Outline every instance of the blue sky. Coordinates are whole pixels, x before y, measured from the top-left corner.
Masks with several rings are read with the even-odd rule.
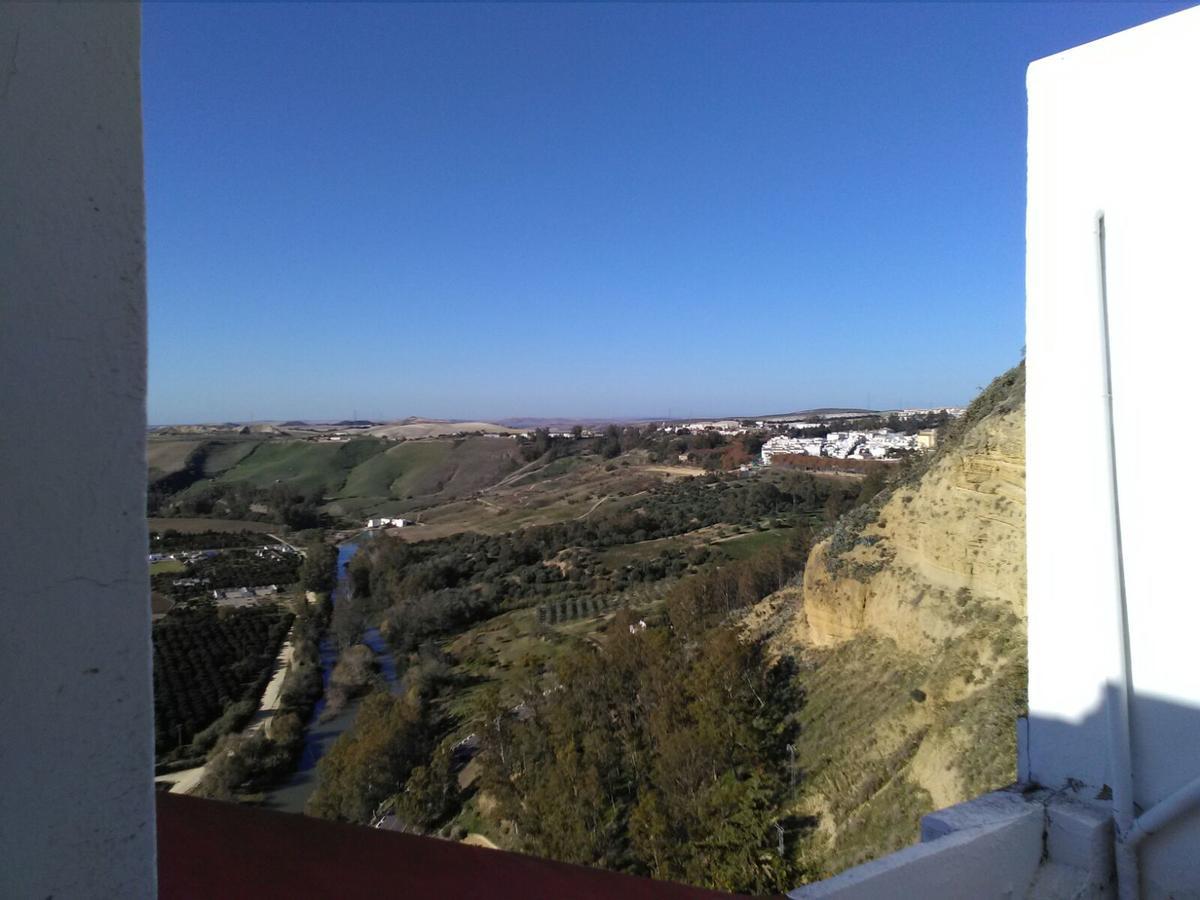
[[[1178,10],[1189,4],[407,5],[147,4],[144,8],[144,91],[150,295],[150,422],[347,417],[676,416],[765,413],[828,405],[889,407],[961,403],[1019,358],[1023,339],[1026,68],[1029,61]]]

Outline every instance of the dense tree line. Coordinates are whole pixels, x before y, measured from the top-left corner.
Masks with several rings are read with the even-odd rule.
[[[222,716],[230,706],[246,701],[255,701],[265,686],[282,639],[291,624],[292,615],[272,605],[220,611],[213,604],[198,603],[173,611],[153,627],[156,754],[190,743],[199,732]],[[254,711],[252,702],[246,713]]]
[[[607,867],[735,891],[766,893],[789,887],[799,879],[793,850],[799,823],[780,812],[788,800],[787,744],[795,739],[802,696],[790,657],[770,664],[760,643],[743,643],[731,626],[718,626],[687,638],[675,623],[631,631],[632,617],[624,612],[613,621],[601,650],[587,644],[561,658],[554,671],[562,690],[528,693],[523,719],[499,707],[490,713],[482,757],[486,789],[499,800],[499,816],[515,822],[525,850],[560,860]]]
[[[496,614],[498,608],[495,592],[487,589],[477,590],[451,588],[446,590],[423,593],[387,608],[380,632],[399,653],[406,654],[417,649],[429,640],[460,632],[477,622]]]
[[[270,538],[260,533],[245,531],[232,532],[207,530],[196,532],[183,532],[169,528],[161,532],[151,532],[149,536],[149,550],[153,553],[173,553],[179,551],[256,547],[273,543]]]
[[[338,579],[337,566],[338,550],[334,545],[320,541],[311,543],[306,549],[304,561],[300,569],[299,579],[304,590],[319,593],[332,593]]]
[[[775,548],[764,550],[746,559],[730,563],[698,576],[682,580],[667,594],[666,605],[672,625],[684,635],[695,635],[727,619],[736,611],[752,605],[783,587],[804,569],[810,547],[810,534],[799,531],[786,549]]]
[[[406,672],[399,693],[376,691],[363,699],[351,729],[341,735],[320,762],[318,787],[305,806],[309,814],[335,820],[368,823],[383,802],[397,795],[417,769],[422,769],[417,786],[423,781],[427,786],[429,765],[436,764],[431,757],[448,724],[443,705],[433,701],[452,681],[445,661],[427,657],[410,665]]]
[[[236,550],[188,563],[188,577],[203,578],[209,588],[220,589],[246,586],[289,585],[298,582],[301,565],[301,557],[294,553],[282,551],[268,551],[262,556]]]
[[[326,492],[326,486],[304,490],[284,483],[274,484],[267,488],[260,488],[246,482],[210,482],[194,485],[190,489],[179,494],[163,494],[160,487],[151,488],[150,515],[176,515],[192,517],[220,516],[237,519],[278,522],[293,530],[301,530],[328,525],[328,516],[320,511]]]

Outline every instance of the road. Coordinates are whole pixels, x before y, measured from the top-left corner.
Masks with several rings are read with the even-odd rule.
[[[269,532],[268,536],[274,539],[278,542],[292,551],[302,556],[306,556],[306,551],[292,544],[275,534]]]
[[[259,707],[243,734],[248,735],[269,727],[271,721],[277,713],[281,704],[282,690],[293,656],[293,633],[289,630],[275,664],[275,669],[263,693]]]

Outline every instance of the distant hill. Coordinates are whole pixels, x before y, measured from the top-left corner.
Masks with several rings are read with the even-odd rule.
[[[519,433],[519,429],[514,429],[486,422],[431,420],[410,418],[397,423],[377,425],[366,429],[364,433],[376,436],[394,439],[404,438],[409,439],[426,438],[464,434],[498,434],[502,435]]]
[[[498,420],[498,424],[517,429],[528,430],[539,428],[546,428],[552,430],[567,430],[576,425],[596,429],[615,424],[620,425],[637,425],[650,422],[683,421],[682,419],[664,419],[660,417],[511,417]]]
[[[814,417],[821,418],[831,418],[880,415],[881,411],[872,409],[854,408],[815,408],[787,413],[745,417],[766,421],[780,421]]]
[[[176,435],[218,435],[223,433],[242,434],[282,435],[286,433],[281,426],[271,423],[258,422],[246,424],[231,422],[216,424],[179,424],[156,426],[149,429],[151,434],[163,436]]]
[[[318,491],[328,512],[353,518],[400,513],[433,502],[442,502],[471,495],[498,482],[522,465],[521,449],[516,441],[488,439],[474,434],[464,439],[428,437],[397,443],[366,434],[338,441],[285,436],[260,430],[218,433],[153,434],[148,442],[148,481],[151,491],[164,498],[164,511],[201,493],[219,493],[239,484],[260,490],[283,484],[302,492]],[[440,430],[428,423],[397,428]]]

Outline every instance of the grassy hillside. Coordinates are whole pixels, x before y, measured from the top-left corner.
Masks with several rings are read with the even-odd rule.
[[[411,442],[392,447],[359,465],[352,471],[337,495],[339,499],[364,499],[394,498],[393,483],[412,470],[439,465],[447,455],[450,445],[445,442]]]
[[[155,435],[149,442],[149,481],[160,493],[185,498],[241,487],[263,492],[282,484],[298,493],[323,497],[327,513],[356,520],[368,515],[405,513],[467,497],[496,484],[523,464],[517,442],[504,438],[469,437],[397,443],[367,436],[345,442],[319,442],[301,439],[249,437],[223,437],[219,439]]]
[[[151,482],[184,470],[191,454],[207,442],[203,440],[171,439],[152,439],[147,442],[147,462]]]
[[[213,478],[236,465],[256,450],[260,446],[261,440],[238,440],[223,442],[209,442],[206,446],[206,451],[204,455],[203,471],[204,477]]]
[[[156,434],[151,436],[147,442],[148,484],[153,488],[170,493],[181,491],[200,480],[215,478],[254,452],[262,442],[263,438],[237,435],[226,435],[218,439],[200,437]]]
[[[218,482],[247,482],[256,487],[268,487],[277,482],[283,482],[299,490],[330,489],[339,490],[353,469],[386,449],[387,444],[380,440],[362,439],[341,443],[317,443],[302,441],[273,441],[260,443],[254,451],[220,474]]]
[[[518,449],[511,440],[483,438],[468,438],[452,440],[410,441],[397,445],[357,466],[348,476],[340,490],[334,495],[331,509],[344,515],[410,512],[433,503],[442,503],[468,496],[493,485],[519,466]]]

